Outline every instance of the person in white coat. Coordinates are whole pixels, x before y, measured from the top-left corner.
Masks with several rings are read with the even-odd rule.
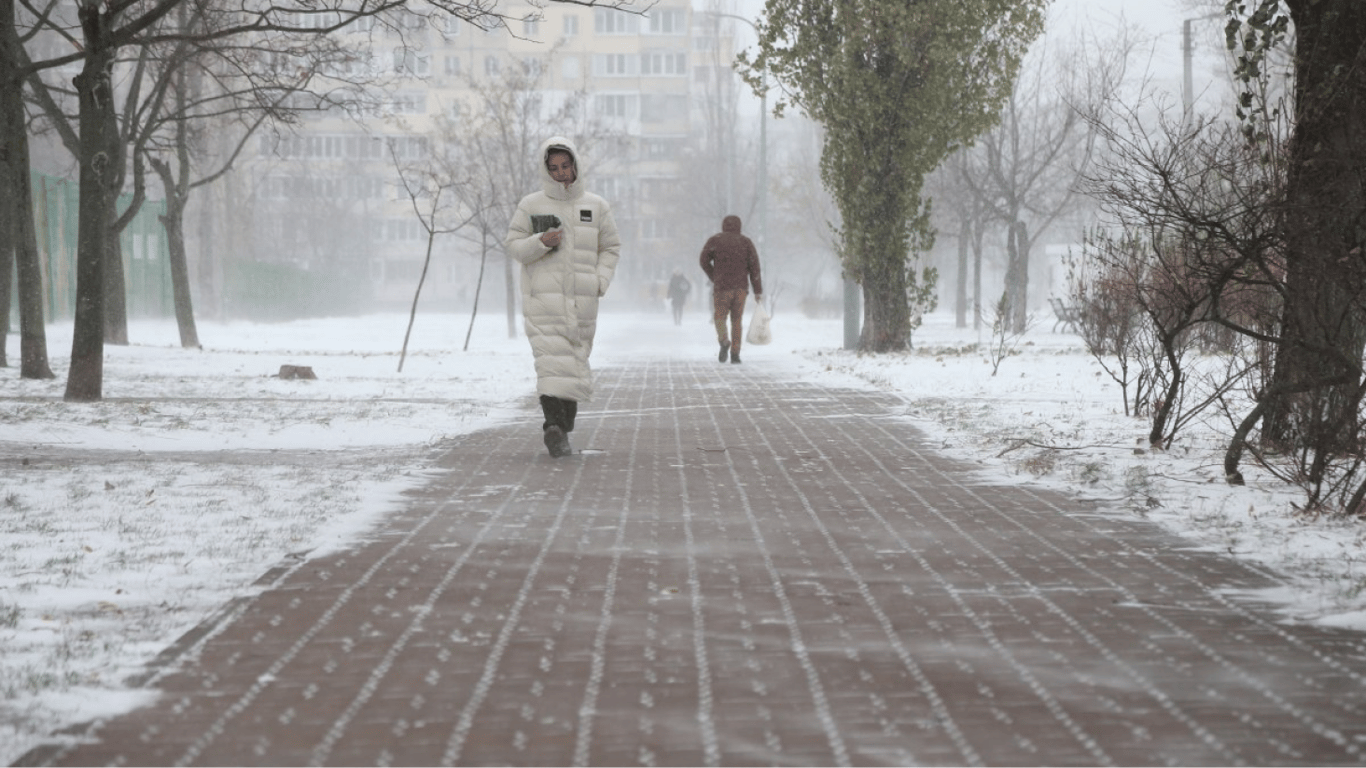
[[[537,160],[542,173],[542,189],[523,198],[515,211],[504,243],[507,254],[522,265],[521,288],[525,332],[533,352],[538,392],[544,415],[543,440],[551,456],[558,458],[573,453],[567,434],[573,431],[578,404],[592,399],[592,376],[589,361],[595,335],[599,301],[611,283],[620,253],[620,239],[608,202],[584,188],[584,164],[570,140],[556,136],[542,143]]]

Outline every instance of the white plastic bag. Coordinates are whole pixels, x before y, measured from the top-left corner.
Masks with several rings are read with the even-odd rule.
[[[768,345],[772,340],[770,321],[770,314],[761,303],[756,302],[754,311],[752,312],[746,337],[746,343],[753,345]]]

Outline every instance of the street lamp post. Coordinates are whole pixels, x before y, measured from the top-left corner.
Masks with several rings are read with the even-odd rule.
[[[1222,14],[1210,14],[1205,16],[1185,19],[1182,26],[1183,81],[1182,86],[1182,101],[1183,105],[1182,124],[1184,128],[1189,128],[1192,120],[1194,99],[1193,90],[1193,51],[1194,47],[1192,26],[1194,22],[1222,18]]]

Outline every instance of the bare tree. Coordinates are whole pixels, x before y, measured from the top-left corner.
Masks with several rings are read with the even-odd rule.
[[[1101,112],[1116,98],[1123,81],[1133,37],[1122,29],[1111,42],[1080,37],[1075,47],[1055,58],[1046,47],[1031,52],[1032,62],[1024,70],[1004,108],[1000,122],[977,141],[954,166],[964,184],[989,217],[1006,227],[1006,314],[1016,332],[1023,331],[1028,318],[1029,262],[1033,245],[1051,225],[1078,205],[1078,180],[1091,161],[1097,137],[1097,123],[1086,119],[1086,115]],[[981,226],[980,218],[969,220],[968,227]]]
[[[469,112],[469,119],[443,119],[438,122],[439,142],[450,147],[450,162],[461,165],[470,182],[452,188],[452,192],[473,217],[467,240],[478,246],[482,266],[491,242],[500,250],[512,216],[521,197],[539,187],[541,176],[535,155],[540,145],[554,134],[573,137],[581,154],[591,160],[621,147],[625,136],[589,116],[587,92],[554,93],[542,89],[543,69],[524,65],[505,67],[496,79],[468,79],[473,103],[462,106],[462,114]],[[504,259],[507,322],[509,339],[517,335],[517,302],[514,260]],[[598,169],[604,164],[597,160],[592,167]]]
[[[349,110],[367,103],[370,89],[383,83],[365,71],[346,66],[363,54],[343,44],[339,37],[265,33],[247,38],[203,41],[192,37],[142,49],[153,53],[151,96],[140,108],[139,133],[133,142],[135,164],[145,160],[160,178],[167,209],[161,220],[166,230],[176,319],[183,348],[199,347],[191,290],[183,219],[192,191],[219,180],[230,171],[247,143],[263,124],[293,124],[305,112]],[[170,23],[186,33],[199,32],[207,20],[193,16],[188,6],[180,6]],[[228,150],[220,156],[211,156],[204,136],[211,131]]]
[[[927,191],[935,202],[934,211],[937,230],[955,233],[957,242],[954,305],[956,328],[967,328],[967,318],[971,316],[974,329],[980,329],[983,321],[982,283],[983,249],[985,235],[995,221],[992,207],[987,204],[968,181],[971,171],[972,148],[964,148],[950,157],[927,180]]]
[[[54,17],[22,0],[35,23],[70,40],[73,52],[28,68],[33,72],[79,62],[83,70],[74,80],[79,124],[80,192],[79,235],[77,251],[77,310],[70,369],[65,396],[68,401],[98,400],[102,396],[106,269],[118,270],[110,255],[115,230],[114,202],[123,182],[127,156],[125,134],[121,133],[114,81],[115,65],[121,51],[194,37],[200,40],[222,40],[277,31],[327,35],[366,17],[384,18],[386,14],[405,12],[410,0],[329,0],[264,5],[244,12],[219,6],[205,0],[108,0],[79,0],[74,24]],[[494,0],[411,0],[413,5],[484,26],[504,24],[505,19]],[[221,23],[209,24],[202,34],[167,30],[158,26],[174,10],[187,2],[206,18],[223,18]],[[592,6],[597,0],[551,0]],[[0,109],[22,110],[22,104],[5,103]]]
[[[426,247],[423,264],[411,305],[409,322],[405,333],[397,371],[402,372],[411,331],[414,323],[422,288],[429,270],[436,236],[456,233],[478,216],[481,211],[463,208],[459,203],[460,196],[455,191],[470,184],[470,180],[463,176],[461,164],[446,157],[444,162],[432,162],[420,164],[404,164],[391,144],[390,154],[404,191],[410,201],[413,213],[420,223],[426,235]],[[484,263],[481,258],[480,283],[482,280]],[[477,293],[473,312],[477,313]]]
[[[1132,109],[1102,129],[1108,152],[1105,160],[1087,177],[1086,186],[1124,230],[1118,235],[1099,234],[1091,239],[1087,254],[1107,276],[1111,304],[1137,307],[1160,355],[1156,370],[1161,390],[1155,393],[1150,444],[1168,446],[1175,435],[1176,415],[1184,407],[1185,355],[1200,340],[1200,327],[1223,327],[1247,337],[1275,341],[1274,310],[1284,289],[1284,240],[1278,219],[1279,200],[1284,188],[1279,164],[1264,162],[1256,145],[1243,139],[1236,126],[1204,119],[1188,127],[1165,117],[1150,129]]]

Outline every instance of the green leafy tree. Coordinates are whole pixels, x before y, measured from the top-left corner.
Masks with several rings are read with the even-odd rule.
[[[1046,0],[768,0],[760,23],[757,55],[741,58],[750,85],[761,89],[765,72],[775,79],[782,92],[776,111],[792,103],[826,129],[820,162],[821,176],[841,212],[840,253],[845,275],[862,285],[865,301],[860,350],[881,352],[905,349],[913,323],[907,296],[920,295],[927,274],[907,267],[913,252],[933,244],[923,179],[950,153],[993,125],[1011,91],[1024,52],[1043,29]]]

